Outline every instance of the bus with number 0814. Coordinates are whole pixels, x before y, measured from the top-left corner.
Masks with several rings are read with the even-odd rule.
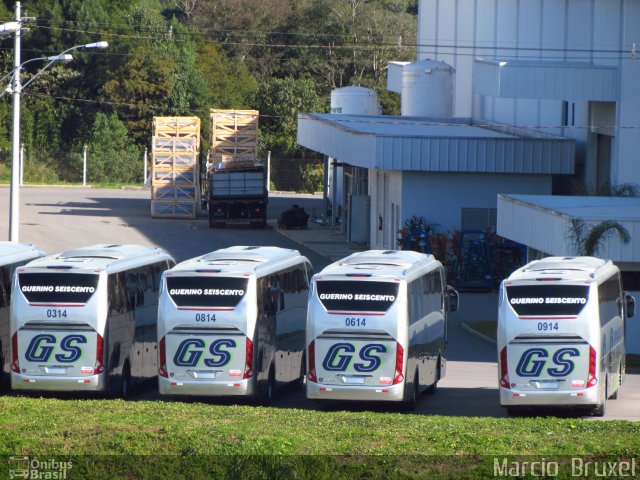
[[[500,404],[511,414],[518,414],[534,408],[563,406],[586,410],[597,416],[604,416],[607,399],[615,399],[625,375],[625,319],[634,315],[634,299],[624,292],[619,269],[610,261],[584,256],[580,257],[549,257],[531,262],[517,270],[501,283],[498,300],[497,346],[499,374]]]
[[[14,278],[10,320],[11,350],[11,387],[15,390],[48,391],[109,392],[126,397],[132,385],[143,380],[155,378],[157,366],[156,328],[160,278],[163,272],[175,264],[174,259],[161,248],[136,245],[119,245],[101,244],[67,251],[35,260],[18,269]]]
[[[305,327],[309,285],[312,269],[310,262],[296,250],[264,246],[234,246],[209,253],[180,263],[163,275],[158,317],[159,365],[159,393],[170,396],[254,396],[270,403],[280,387],[293,382],[302,382],[304,374],[304,357]]]
[[[445,268],[433,256],[411,251],[369,250],[351,255],[328,266],[313,277],[310,296],[307,326],[307,397],[316,401],[333,400],[378,401],[401,402],[408,409],[414,408],[418,395],[425,390],[435,391],[438,381],[445,376],[447,353],[447,315],[458,308],[458,293],[446,284]]]
[[[46,254],[33,245],[7,241],[2,241],[0,244],[0,391],[9,388],[9,360],[10,356],[9,347],[10,343],[9,326],[9,310],[11,299],[11,289],[13,276],[16,269],[34,259],[44,256]]]

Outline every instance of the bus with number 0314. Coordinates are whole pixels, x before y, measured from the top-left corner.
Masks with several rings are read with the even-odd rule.
[[[95,392],[110,392],[126,397],[132,385],[143,380],[155,378],[157,366],[156,326],[160,279],[163,272],[175,265],[174,259],[161,248],[136,245],[118,245],[102,244],[67,251],[35,260],[18,269],[14,279],[10,324],[11,346],[11,387],[15,390]]]
[[[293,382],[302,382],[304,374],[304,357],[305,327],[309,285],[312,269],[310,262],[296,250],[264,246],[234,246],[209,253],[181,263],[164,274],[162,281],[158,328],[159,354],[159,394],[174,396],[254,396],[270,403],[280,387]]]
[[[604,416],[607,399],[615,399],[625,375],[625,319],[633,316],[635,307],[633,297],[624,293],[620,270],[610,261],[585,256],[581,257],[549,257],[531,262],[517,270],[501,283],[498,300],[499,304],[497,343],[500,402],[510,415],[545,406],[583,409],[596,416]]]
[[[307,398],[320,401],[337,400],[402,402],[407,408],[413,408],[419,394],[426,390],[435,391],[438,381],[445,376],[447,353],[447,315],[458,308],[458,293],[446,284],[445,268],[433,256],[411,251],[371,250],[356,253],[328,266],[312,278],[307,325]]]
[[[9,360],[10,356],[9,347],[10,343],[9,326],[9,310],[11,299],[11,289],[13,276],[16,269],[34,259],[44,256],[46,254],[33,245],[7,241],[2,241],[0,244],[0,391],[9,387]]]

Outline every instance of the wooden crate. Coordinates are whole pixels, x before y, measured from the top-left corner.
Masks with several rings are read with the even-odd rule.
[[[174,202],[152,201],[151,204],[151,216],[155,218],[195,218],[196,214],[196,202]]]
[[[211,132],[210,157],[221,157],[224,155],[231,157],[246,157],[254,159],[258,159],[258,126],[259,112],[256,110],[225,110],[211,109]]]
[[[191,186],[197,184],[198,177],[195,169],[186,169],[182,170],[178,169],[169,169],[155,168],[152,173],[152,186],[168,185],[181,186]]]
[[[198,194],[195,185],[189,186],[163,185],[152,187],[152,200],[158,202],[195,202]]]
[[[199,117],[153,117],[153,135],[159,137],[182,138],[196,138],[198,146],[200,142],[200,127],[201,122]]]

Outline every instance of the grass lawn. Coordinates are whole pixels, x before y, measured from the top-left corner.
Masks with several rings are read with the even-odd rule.
[[[573,418],[484,418],[444,417],[400,413],[288,409],[241,405],[152,401],[92,400],[73,400],[0,396],[0,455],[73,460],[75,478],[199,478],[203,476],[217,478],[485,478],[493,467],[494,458],[534,455],[546,457],[580,455],[601,458],[628,458],[640,455],[640,423],[621,421],[595,421]],[[4,467],[0,461],[0,478]]]

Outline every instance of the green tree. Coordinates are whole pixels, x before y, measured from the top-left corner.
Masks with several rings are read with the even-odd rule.
[[[301,154],[302,149],[297,143],[297,115],[301,112],[325,112],[327,108],[327,102],[317,94],[314,83],[308,79],[295,79],[290,76],[283,79],[274,78],[261,86],[258,95],[258,105],[261,115],[260,142],[263,150],[270,149],[275,156],[293,156]]]
[[[627,229],[623,225],[618,222],[610,220],[603,221],[594,225],[589,224],[580,218],[573,218],[570,223],[570,234],[574,250],[576,255],[596,256],[606,240],[608,240],[613,234],[617,234],[621,241],[625,244],[629,243],[630,239],[630,235]]]
[[[143,168],[140,148],[133,143],[128,134],[126,126],[114,113],[108,114],[98,113],[87,141],[87,175],[90,182],[116,182],[131,183],[141,181],[143,174]],[[82,159],[81,155],[76,155],[76,170],[81,165]]]

